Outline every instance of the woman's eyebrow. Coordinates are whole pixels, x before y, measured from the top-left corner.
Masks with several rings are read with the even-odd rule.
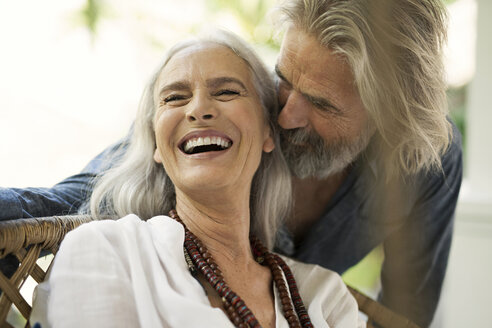
[[[206,80],[207,87],[213,89],[219,87],[224,84],[231,83],[235,83],[245,90],[247,90],[245,86],[239,79],[232,77],[216,77],[218,78],[214,78]]]
[[[161,95],[166,92],[171,90],[173,91],[177,91],[190,90],[191,88],[190,84],[188,82],[184,81],[177,81],[164,86],[160,89],[159,94],[160,95]]]

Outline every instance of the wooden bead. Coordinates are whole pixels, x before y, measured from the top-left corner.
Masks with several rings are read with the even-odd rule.
[[[289,302],[291,302],[289,297],[282,297],[281,299],[281,303],[287,305],[291,303]]]
[[[280,294],[284,293],[288,293],[288,289],[286,285],[284,284],[280,284],[282,285],[278,286],[278,290]]]
[[[289,323],[290,324],[298,323],[297,322],[298,320],[296,316],[291,316],[287,318],[287,320]]]
[[[282,298],[289,297],[289,296],[288,292],[284,291],[280,291],[282,292],[279,292],[280,297]]]
[[[241,324],[245,324],[241,321],[243,320],[234,312],[233,317],[233,322],[235,326],[240,326]]]
[[[282,274],[277,272],[273,272],[273,277],[275,281],[277,281],[283,279],[283,278]]]
[[[295,315],[295,313],[293,309],[290,309],[286,311],[285,310],[284,315],[285,317],[289,317]]]

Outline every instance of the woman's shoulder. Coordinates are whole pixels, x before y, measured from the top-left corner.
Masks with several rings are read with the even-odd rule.
[[[145,232],[149,233],[154,229],[161,229],[167,225],[176,225],[171,218],[163,215],[154,217],[148,220],[143,220],[133,213],[116,220],[95,220],[81,225],[67,234],[64,240],[87,238],[124,238],[126,234],[132,234]]]
[[[180,236],[181,225],[170,218],[166,216],[157,216],[145,221],[134,214],[130,214],[117,220],[99,220],[86,223],[69,232],[65,237],[61,245],[61,250],[68,250],[86,253],[95,250],[101,251],[101,246],[106,250],[123,250],[140,244],[142,240],[155,240],[161,233],[170,236],[175,235]]]

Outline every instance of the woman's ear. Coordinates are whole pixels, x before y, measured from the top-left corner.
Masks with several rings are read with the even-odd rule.
[[[159,151],[157,147],[154,152],[153,158],[156,163],[162,164],[162,159]]]
[[[275,144],[273,139],[271,135],[271,129],[268,127],[266,128],[263,146],[263,151],[267,153],[268,153],[272,152],[275,147]]]

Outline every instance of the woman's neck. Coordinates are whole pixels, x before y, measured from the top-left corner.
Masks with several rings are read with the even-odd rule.
[[[250,220],[249,197],[235,197],[236,195],[221,193],[220,196],[214,197],[209,194],[204,200],[197,197],[192,198],[177,190],[176,193],[176,209],[178,214],[189,230],[199,238],[209,251],[221,267],[233,265],[246,266],[250,264],[250,261],[254,261],[252,254],[249,240],[250,224]]]
[[[205,194],[195,194],[191,197],[177,189],[176,194],[176,211],[183,222],[194,235],[199,238],[214,260],[229,288],[240,296],[250,308],[264,327],[274,327],[276,318],[272,285],[272,275],[269,269],[256,262],[252,254],[249,238],[250,224],[249,191],[241,193],[239,188],[234,191],[215,193],[210,191]],[[198,276],[206,287],[211,306],[222,308],[223,304],[220,297],[208,283],[203,275]]]

